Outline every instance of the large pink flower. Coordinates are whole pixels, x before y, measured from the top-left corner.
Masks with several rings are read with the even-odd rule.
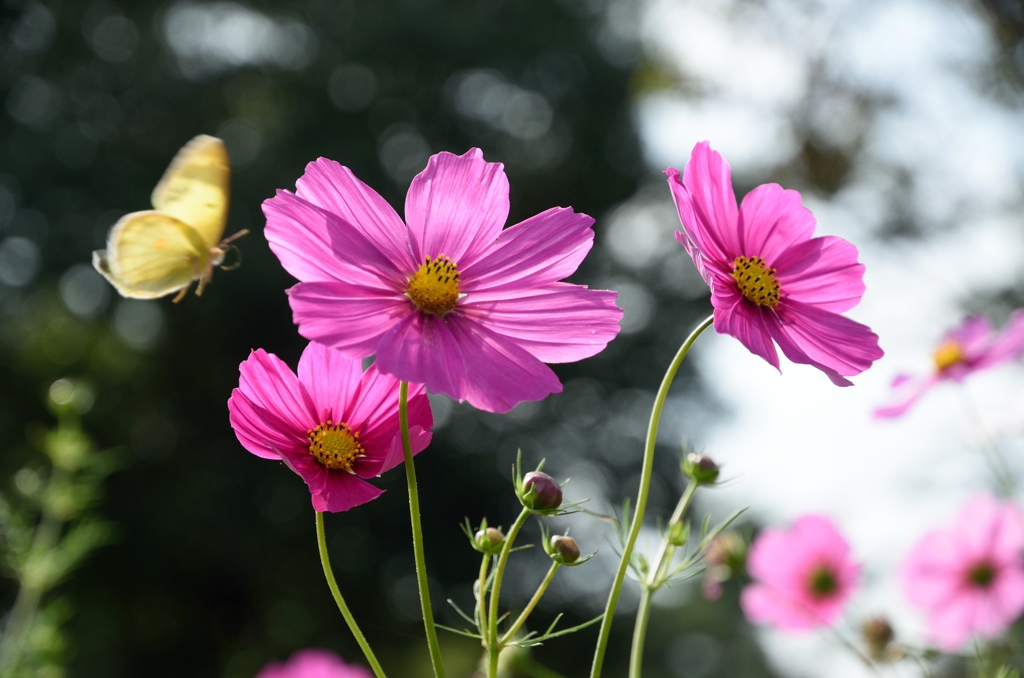
[[[970,636],[995,637],[1008,628],[1024,609],[1024,513],[1017,506],[982,495],[965,505],[952,528],[936,530],[925,535],[912,549],[902,569],[903,588],[909,601],[927,612],[931,638],[945,651],[957,650]]]
[[[934,371],[925,377],[915,378],[908,375],[899,375],[894,379],[893,386],[898,391],[899,403],[879,408],[873,414],[878,418],[888,418],[902,415],[925,393],[938,382],[947,381],[960,382],[972,373],[1009,361],[1017,359],[1024,353],[1024,310],[1017,310],[1011,315],[1001,333],[994,332],[987,318],[975,315],[967,317],[962,324],[946,333],[933,353]]]
[[[262,205],[267,218],[266,237],[285,269],[302,282],[289,289],[289,300],[301,335],[359,358],[375,353],[378,370],[490,411],[504,412],[523,400],[537,400],[562,389],[558,378],[545,363],[573,362],[599,353],[618,332],[622,311],[615,306],[615,293],[557,281],[573,273],[593,244],[592,218],[568,208],[553,208],[503,230],[509,209],[509,186],[501,164],[485,162],[478,148],[460,156],[439,152],[412,182],[405,202],[406,225],[387,202],[340,164],[323,158],[309,164],[294,193],[282,190]]]
[[[372,672],[362,667],[345,664],[337,655],[325,650],[308,649],[297,652],[285,663],[272,663],[263,668],[256,678],[372,678]]]
[[[818,367],[838,386],[852,385],[845,377],[859,374],[884,355],[872,330],[839,314],[856,306],[864,292],[862,267],[855,246],[837,236],[812,237],[816,225],[812,213],[801,205],[800,193],[772,184],[762,184],[746,195],[738,209],[727,162],[704,141],[696,145],[682,175],[673,167],[665,171],[683,229],[675,234],[712,290],[715,331],[735,337],[751,351],[779,369],[780,365],[775,343],[791,361]]]
[[[307,482],[315,511],[342,512],[378,497],[383,491],[361,479],[380,475],[403,461],[398,412],[399,383],[395,378],[379,373],[373,365],[363,373],[360,362],[322,345],[310,342],[301,356],[297,376],[276,356],[257,348],[240,366],[240,379],[228,402],[231,424],[241,445],[258,457],[282,461]],[[415,454],[425,448],[431,439],[432,414],[422,384],[409,385],[408,413],[412,450]]]
[[[784,630],[799,631],[832,624],[842,612],[842,608],[854,589],[860,567],[851,557],[849,546],[836,527],[826,518],[815,515],[806,515],[797,519],[790,531],[764,529],[751,545],[747,562],[748,572],[754,580],[741,594],[741,605],[748,619],[753,623],[770,624]]]

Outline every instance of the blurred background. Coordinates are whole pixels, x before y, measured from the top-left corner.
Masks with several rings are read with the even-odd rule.
[[[732,164],[738,196],[765,181],[799,189],[824,233],[843,236],[860,247],[869,291],[852,316],[878,331],[887,355],[851,389],[837,389],[812,368],[784,364],[781,376],[729,338],[704,335],[681,372],[665,415],[648,517],[668,514],[684,485],[677,463],[683,439],[724,463],[728,487],[698,498],[697,512],[721,516],[751,504],[750,523],[780,523],[808,510],[833,515],[867,564],[864,592],[850,623],[880,611],[896,619],[898,632],[918,641],[922,622],[901,600],[893,575],[909,541],[993,482],[972,448],[980,427],[1003,440],[1015,471],[1022,471],[1024,404],[1019,367],[976,378],[970,394],[984,424],[969,419],[959,395],[943,390],[899,422],[871,422],[896,372],[929,369],[931,346],[965,311],[985,311],[998,322],[1024,302],[1024,10],[1018,0],[448,0],[298,0],[290,2],[3,1],[0,16],[0,519],[6,578],[0,585],[0,610],[16,609],[39,506],[48,507],[44,537],[69,522],[71,547],[32,564],[41,596],[23,676],[247,676],[305,646],[320,646],[361,659],[322,581],[308,492],[297,475],[243,451],[228,425],[226,402],[249,349],[262,347],[294,366],[304,345],[294,328],[284,291],[292,283],[262,239],[261,201],[294,184],[307,162],[324,155],[349,167],[401,211],[407,185],[433,152],[478,147],[510,175],[513,223],[557,204],[595,216],[596,247],[571,281],[616,290],[625,313],[620,336],[595,359],[556,367],[565,392],[496,416],[435,397],[435,442],[418,460],[428,560],[439,621],[461,627],[445,598],[467,605],[479,562],[457,527],[464,517],[508,525],[519,510],[510,482],[515,452],[569,483],[566,494],[607,515],[636,491],[646,420],[664,369],[686,335],[710,310],[707,290],[673,237],[678,221],[660,171],[685,164],[694,143],[705,138]],[[149,207],[149,195],[177,148],[199,132],[224,138],[234,169],[228,234],[246,227],[254,233],[238,243],[245,263],[182,302],[122,300],[88,263],[120,215]],[[706,602],[695,584],[662,592],[650,628],[644,676],[659,678],[864,674],[831,636],[792,637],[752,630],[741,620],[734,581],[719,601]],[[429,675],[417,601],[404,479],[396,471],[379,480],[389,491],[377,502],[326,518],[329,543],[342,592],[392,676]],[[562,610],[568,626],[599,614],[617,560],[609,523],[579,514],[563,521],[594,561],[560,574],[534,620],[545,627]],[[595,627],[536,649],[532,659],[568,677],[588,674]],[[543,575],[545,555],[538,548],[515,559],[506,586],[508,604],[521,607]],[[636,595],[623,595],[605,675],[624,675]],[[450,676],[471,676],[481,651],[472,639],[442,635]]]

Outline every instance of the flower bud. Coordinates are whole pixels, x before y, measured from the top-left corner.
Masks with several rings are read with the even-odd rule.
[[[523,481],[521,498],[524,504],[532,510],[547,511],[556,509],[562,504],[562,489],[552,476],[539,471],[534,471],[526,474]],[[529,494],[532,488],[532,495]]]
[[[550,544],[551,548],[549,553],[553,559],[564,564],[574,564],[580,557],[580,550],[574,539],[566,535],[553,535],[550,540]]]
[[[692,453],[687,454],[682,463],[682,471],[686,477],[696,483],[707,485],[713,484],[717,481],[720,469],[716,463],[707,455]]]
[[[500,529],[492,527],[487,527],[477,531],[474,536],[474,548],[483,553],[495,553],[499,551],[505,538],[504,534]]]
[[[873,617],[864,622],[861,628],[862,635],[867,646],[869,656],[876,661],[887,659],[889,647],[895,636],[894,631],[890,623],[884,617]]]

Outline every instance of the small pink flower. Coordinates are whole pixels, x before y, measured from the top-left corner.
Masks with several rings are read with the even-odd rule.
[[[807,514],[797,519],[790,531],[764,529],[751,545],[747,562],[748,571],[754,582],[745,588],[741,596],[741,605],[748,619],[753,623],[773,625],[784,630],[799,631],[832,624],[839,616],[845,603],[855,587],[860,567],[851,557],[848,544],[831,521],[821,516]]]
[[[967,317],[960,326],[947,332],[933,352],[934,372],[924,377],[914,378],[908,375],[899,375],[894,379],[893,386],[902,397],[899,403],[877,409],[874,414],[876,418],[887,418],[901,416],[925,393],[938,382],[947,381],[960,382],[973,373],[1006,362],[1018,359],[1024,352],[1024,310],[1017,310],[1012,314],[1001,332],[994,332],[987,318],[976,315]]]
[[[329,651],[314,649],[308,649],[297,652],[285,663],[275,663],[267,664],[255,678],[372,678],[372,673],[363,667],[345,664],[337,655]]]
[[[399,381],[377,371],[373,365],[363,373],[360,362],[322,345],[311,342],[301,355],[297,376],[276,356],[257,348],[240,366],[240,379],[228,402],[231,424],[241,445],[256,456],[281,461],[303,478],[310,490],[315,511],[340,512],[372,500],[384,492],[363,480],[385,472],[403,461],[398,411]],[[413,454],[423,450],[431,440],[432,417],[428,400],[421,384],[409,385],[408,414]]]
[[[375,354],[378,370],[489,411],[504,412],[523,400],[536,400],[562,390],[558,378],[545,363],[573,362],[599,353],[618,332],[622,312],[615,304],[616,294],[558,281],[575,272],[593,243],[592,218],[568,208],[553,208],[503,230],[509,211],[509,185],[501,164],[485,162],[479,148],[460,156],[439,152],[410,184],[405,207],[407,226],[389,204],[339,163],[322,158],[308,165],[293,194],[282,190],[263,204],[268,242],[286,270],[301,281],[287,293],[301,335],[359,358]]]
[[[932,531],[924,536],[912,549],[902,569],[903,588],[909,601],[927,612],[930,637],[945,651],[956,650],[972,635],[988,638],[996,637],[1009,627],[1024,609],[1024,513],[1015,505],[982,495],[966,505],[951,528]]]
[[[778,345],[789,360],[819,368],[838,386],[852,385],[845,377],[858,375],[884,354],[872,330],[839,314],[856,306],[864,293],[863,271],[856,248],[844,239],[831,236],[812,238],[816,223],[812,213],[801,205],[800,193],[772,184],[760,185],[746,195],[738,210],[729,165],[705,142],[697,143],[682,176],[674,167],[665,171],[683,228],[676,236],[711,289],[715,331],[733,336],[754,353],[779,370]]]

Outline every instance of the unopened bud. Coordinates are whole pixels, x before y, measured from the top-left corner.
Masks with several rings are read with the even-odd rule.
[[[556,509],[561,505],[563,496],[561,488],[553,477],[540,471],[528,472],[524,477],[522,488],[522,500],[527,507],[534,510],[547,511]],[[532,495],[529,494],[532,488]]]
[[[862,635],[868,648],[868,653],[872,659],[883,660],[887,658],[887,651],[895,636],[894,631],[890,623],[884,617],[873,617],[864,622],[861,628]]]
[[[500,548],[505,538],[504,534],[499,528],[489,527],[477,531],[474,536],[474,548],[479,551],[485,553],[496,553]]]
[[[563,564],[574,564],[580,557],[580,550],[574,539],[566,535],[553,535],[550,541],[551,550],[549,552],[552,558]]]
[[[713,484],[717,481],[720,469],[716,463],[707,455],[692,453],[688,453],[684,459],[682,465],[682,470],[685,476],[697,483],[707,485]]]
[[[690,530],[689,523],[681,521],[670,525],[667,536],[669,543],[676,547],[680,547],[685,546],[689,538]]]

